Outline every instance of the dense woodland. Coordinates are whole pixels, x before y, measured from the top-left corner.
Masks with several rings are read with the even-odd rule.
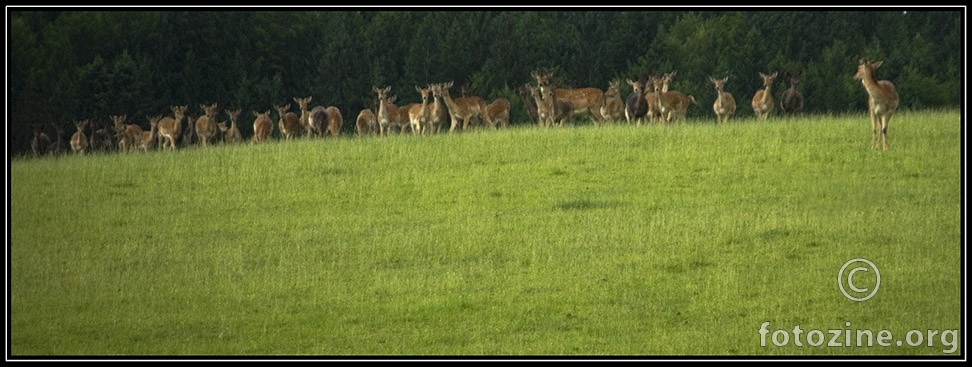
[[[866,112],[866,92],[853,77],[860,57],[884,61],[876,76],[895,82],[903,110],[955,106],[962,104],[963,35],[964,7],[912,9],[875,8],[871,11],[800,11],[783,8],[724,11],[691,11],[660,8],[499,9],[379,8],[317,8],[276,11],[258,8],[144,10],[96,8],[74,11],[8,8],[8,155],[28,153],[32,125],[42,125],[53,135],[52,123],[74,132],[74,120],[89,119],[108,125],[110,115],[125,115],[148,128],[145,116],[169,113],[171,105],[190,105],[189,114],[201,114],[200,104],[218,103],[221,109],[243,109],[240,126],[245,139],[252,134],[252,110],[266,111],[290,102],[294,111],[293,97],[313,96],[313,105],[336,105],[345,113],[345,130],[350,134],[357,111],[373,106],[372,87],[391,86],[400,104],[420,101],[414,86],[455,80],[454,97],[461,89],[490,101],[500,96],[512,101],[511,119],[514,124],[529,121],[515,89],[531,80],[531,70],[553,70],[552,81],[564,87],[608,87],[610,80],[622,80],[622,97],[631,91],[623,80],[641,78],[650,73],[678,71],[671,88],[694,96],[699,103],[688,109],[688,119],[716,121],[711,107],[716,95],[708,76],[729,78],[725,88],[739,100],[738,116],[753,116],[748,102],[762,85],[759,72],[802,72],[801,89],[806,99],[804,111],[811,114]],[[782,75],[773,87],[777,96],[789,86]]]

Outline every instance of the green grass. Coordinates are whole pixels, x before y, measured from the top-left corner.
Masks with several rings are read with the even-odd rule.
[[[957,329],[961,327],[962,204],[960,111],[900,112],[891,124],[889,151],[870,150],[870,127],[865,115],[810,117],[796,122],[739,120],[716,126],[712,122],[640,127],[624,125],[551,129],[526,128],[439,136],[296,141],[134,154],[12,160],[10,165],[9,352],[11,356],[56,355],[622,355],[627,356],[822,355],[941,356],[944,346],[936,337],[933,346],[854,347],[760,346],[759,325],[768,320],[775,329],[889,329],[899,341],[909,329]],[[853,302],[841,296],[835,280],[843,262],[860,256],[876,263],[883,275],[879,293],[867,302]]]

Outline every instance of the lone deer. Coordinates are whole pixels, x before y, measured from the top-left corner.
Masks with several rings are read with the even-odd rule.
[[[75,121],[75,125],[77,130],[72,137],[70,142],[72,150],[75,154],[85,154],[88,147],[89,142],[84,130],[88,123],[88,120],[83,120],[79,121]]]
[[[784,92],[781,97],[780,104],[781,109],[786,115],[790,116],[799,115],[801,112],[804,104],[802,93],[797,88],[800,83],[800,79],[803,71],[793,74],[788,72],[789,78],[790,88],[785,91]]]
[[[724,91],[724,85],[728,79],[728,75],[722,79],[716,79],[710,76],[709,79],[714,85],[715,89],[717,92],[717,97],[713,105],[713,109],[717,119],[717,123],[724,122],[728,122],[729,118],[735,113],[736,105],[732,94]]]
[[[184,105],[182,106],[170,106],[170,109],[173,113],[173,117],[163,117],[158,123],[158,133],[163,139],[163,143],[160,149],[164,149],[167,147],[173,150],[176,149],[176,144],[182,133],[182,120],[185,116],[185,112],[189,105]],[[191,123],[187,129],[187,132],[195,132]],[[183,141],[186,144],[190,143],[189,140],[184,138]]]
[[[774,101],[771,92],[771,88],[774,80],[777,76],[778,72],[769,75],[759,72],[759,74],[763,80],[764,88],[756,92],[752,100],[752,106],[758,120],[766,121],[774,106]]]
[[[625,110],[625,105],[620,96],[620,80],[614,80],[609,83],[609,87],[604,94],[604,105],[602,106],[600,111],[605,123],[615,121],[617,121]]]
[[[872,62],[866,59],[860,59],[858,68],[854,78],[861,81],[868,95],[868,109],[870,116],[872,128],[872,144],[871,149],[878,148],[879,140],[884,150],[888,150],[887,131],[889,122],[899,105],[899,98],[895,87],[891,81],[887,80],[876,80],[875,70],[883,64],[883,60],[881,61]]]

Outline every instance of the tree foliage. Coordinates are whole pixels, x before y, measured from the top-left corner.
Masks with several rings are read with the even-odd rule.
[[[372,105],[372,86],[391,86],[400,104],[419,101],[413,86],[452,80],[488,100],[505,97],[513,104],[514,123],[526,120],[515,88],[531,80],[531,70],[554,69],[551,81],[566,87],[606,87],[611,80],[640,78],[649,73],[678,71],[671,88],[695,96],[700,105],[689,108],[689,118],[709,118],[714,94],[707,76],[730,77],[726,89],[745,102],[762,86],[758,72],[802,71],[807,113],[860,112],[866,104],[862,87],[852,77],[859,57],[885,61],[878,76],[897,83],[904,109],[960,105],[962,96],[963,9],[836,11],[677,11],[647,8],[642,9],[566,11],[552,10],[395,10],[360,11],[336,9],[278,11],[260,10],[42,11],[8,8],[8,140],[11,153],[27,151],[31,124],[59,124],[71,130],[75,119],[107,120],[109,115],[147,116],[168,112],[171,105],[190,105],[190,113],[199,115],[198,104],[217,103],[225,108],[262,111],[311,95],[314,105],[337,106],[349,117]],[[781,76],[776,94],[788,87]],[[753,113],[741,102],[740,114]],[[241,122],[244,135],[249,124]]]

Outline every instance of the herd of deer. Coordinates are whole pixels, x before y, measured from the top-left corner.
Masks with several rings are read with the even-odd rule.
[[[576,114],[588,113],[596,125],[620,121],[622,114],[626,122],[640,125],[645,122],[671,122],[685,119],[688,106],[697,103],[693,96],[668,89],[676,72],[649,75],[636,81],[627,80],[633,91],[624,101],[620,95],[620,81],[611,82],[606,92],[596,88],[559,88],[550,82],[552,71],[533,71],[536,86],[528,82],[517,90],[531,119],[541,127],[563,126],[572,122]],[[90,120],[75,121],[76,131],[65,144],[65,130],[55,123],[56,138],[52,139],[38,126],[34,124],[31,147],[35,156],[67,154],[68,149],[77,154],[93,151],[117,150],[122,152],[175,149],[178,141],[184,146],[195,144],[207,146],[220,142],[237,143],[244,141],[237,124],[241,110],[227,110],[230,126],[218,121],[218,104],[199,106],[205,112],[197,118],[186,114],[187,106],[171,106],[172,116],[147,116],[150,128],[147,132],[138,124],[127,124],[125,115],[110,115],[113,126],[91,126],[90,136],[85,132]],[[357,136],[372,134],[386,135],[395,130],[400,134],[410,129],[414,134],[437,134],[449,118],[449,132],[465,130],[474,124],[494,129],[509,126],[510,102],[500,97],[488,104],[479,96],[452,97],[449,91],[453,81],[415,88],[421,97],[421,102],[397,107],[390,86],[372,88],[377,97],[374,109],[361,109],[356,120]],[[278,114],[277,128],[282,138],[339,136],[344,123],[343,115],[336,106],[308,108],[313,97],[295,98],[301,114],[289,111],[292,105],[274,106]],[[898,106],[898,96],[894,86],[889,80],[876,80],[875,71],[884,62],[861,59],[854,78],[861,81],[868,95],[868,107],[872,128],[872,148],[888,149],[887,136],[888,123]],[[732,93],[724,91],[728,77],[717,79],[709,76],[717,94],[713,107],[717,123],[727,122],[737,109]],[[771,88],[778,73],[761,74],[764,88],[757,91],[752,98],[752,107],[758,120],[766,120],[775,106]],[[781,95],[780,107],[787,116],[802,113],[803,97],[798,89],[801,73],[789,74],[790,88]],[[253,111],[253,143],[268,141],[275,127],[268,109],[264,112]],[[184,130],[182,119],[188,120]]]

